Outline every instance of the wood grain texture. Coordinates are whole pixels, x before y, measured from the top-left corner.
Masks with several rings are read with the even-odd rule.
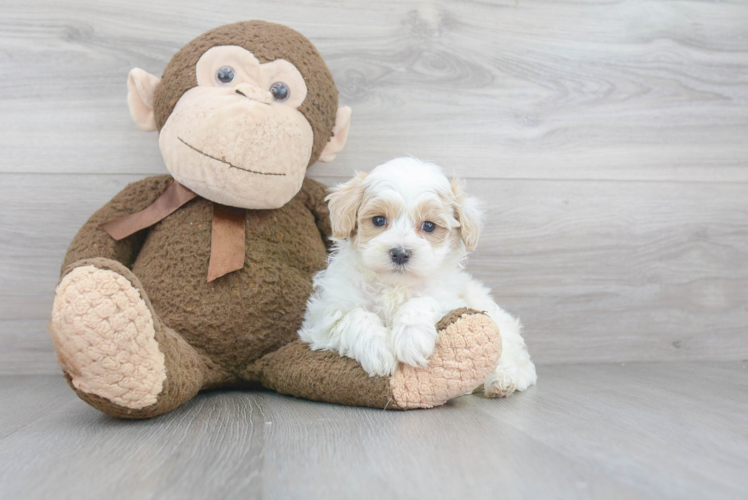
[[[469,270],[493,289],[497,302],[520,317],[525,325],[525,337],[534,359],[541,364],[598,361],[748,359],[745,325],[748,321],[748,217],[745,186],[739,184],[581,181],[471,180],[467,189],[483,201],[489,218],[478,249],[469,262]],[[61,175],[31,176],[6,174],[6,184],[0,186],[0,197],[11,202],[0,218],[0,280],[0,315],[6,319],[0,326],[0,373],[58,373],[46,327],[62,256],[72,236],[89,215],[125,184],[139,176],[76,175],[73,182]],[[22,199],[32,190],[37,196],[36,202],[23,204]],[[343,178],[319,178],[330,185]],[[82,198],[81,191],[92,194]]]
[[[556,499],[619,498],[742,499],[748,484],[744,466],[748,458],[748,363],[650,363],[619,365],[570,365],[541,367],[539,386],[504,400],[489,400],[467,395],[439,408],[423,411],[395,412],[312,403],[263,392],[223,391],[203,394],[176,412],[149,421],[121,421],[102,415],[77,399],[59,376],[0,376],[0,494],[1,498],[161,498],[287,498],[292,499],[395,498]]]
[[[748,358],[748,140],[748,5],[743,2],[669,1],[665,2],[409,1],[350,2],[277,0],[272,2],[221,1],[219,6],[198,2],[7,0],[0,7],[0,299],[0,373],[52,373],[57,371],[46,327],[60,264],[70,239],[86,218],[129,182],[165,171],[154,134],[143,134],[130,120],[125,102],[127,72],[136,65],[158,75],[177,48],[201,32],[224,23],[253,17],[284,23],[305,33],[320,49],[340,86],[341,103],[354,107],[353,127],[346,149],[334,163],[313,165],[309,175],[331,184],[405,152],[431,159],[469,180],[471,191],[486,201],[487,228],[469,269],[493,288],[500,303],[523,319],[530,349],[539,364],[596,361],[739,359]]]
[[[450,0],[353,2],[278,0],[270,2],[222,1],[218,7],[204,2],[10,0],[3,2],[0,32],[2,63],[0,109],[1,172],[158,173],[162,168],[154,135],[149,139],[131,123],[125,104],[127,72],[135,65],[158,75],[176,50],[199,33],[228,22],[256,18],[285,23],[307,35],[324,55],[341,90],[341,101],[355,108],[350,144],[335,164],[316,168],[328,176],[347,168],[368,168],[405,152],[431,158],[464,175],[497,178],[526,178],[748,181],[745,159],[748,155],[748,4],[690,1],[630,2],[454,1]]]

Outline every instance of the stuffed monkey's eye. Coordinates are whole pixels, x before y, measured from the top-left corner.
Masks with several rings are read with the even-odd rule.
[[[382,216],[377,216],[373,217],[372,222],[374,226],[381,227],[385,225],[386,223],[386,218]]]
[[[270,88],[270,91],[273,96],[274,100],[280,102],[286,101],[290,96],[290,90],[286,83],[280,82],[273,83]]]
[[[436,228],[436,224],[432,222],[428,221],[424,222],[421,227],[422,230],[429,233],[433,232]]]
[[[216,73],[216,81],[222,85],[226,85],[232,82],[235,78],[235,71],[232,67],[228,66],[222,66]]]

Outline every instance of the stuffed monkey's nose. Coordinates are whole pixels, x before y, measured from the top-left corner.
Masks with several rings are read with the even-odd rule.
[[[400,248],[394,248],[390,250],[390,254],[393,262],[399,265],[404,265],[409,259],[411,255],[410,251]]]
[[[247,83],[243,83],[235,86],[235,92],[251,100],[257,101],[266,104],[271,104],[273,100],[272,94],[268,91]]]

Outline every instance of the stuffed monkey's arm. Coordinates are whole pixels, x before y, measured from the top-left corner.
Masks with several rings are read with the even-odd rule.
[[[316,224],[328,249],[332,246],[331,238],[332,232],[329,209],[325,197],[329,194],[327,186],[319,182],[309,178],[305,178],[303,183],[302,190],[305,196],[305,202],[308,209],[314,214]]]
[[[161,175],[147,178],[128,185],[110,201],[92,215],[75,236],[66,254],[62,268],[63,272],[69,265],[84,259],[101,258],[109,259],[119,262],[127,267],[131,267],[144,242],[148,229],[143,230],[121,240],[117,241],[101,228],[99,224],[130,214],[143,210],[155,201],[168,187],[174,181],[170,175]]]

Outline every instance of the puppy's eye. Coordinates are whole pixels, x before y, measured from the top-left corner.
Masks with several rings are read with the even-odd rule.
[[[281,82],[277,82],[271,85],[270,91],[275,101],[280,102],[286,101],[290,96],[290,90],[287,84]]]
[[[226,85],[234,81],[236,75],[235,71],[232,67],[228,66],[220,67],[216,73],[216,81],[222,85]]]
[[[432,222],[428,221],[427,221],[422,224],[421,229],[426,232],[430,233],[433,232],[436,228],[436,224]]]
[[[382,216],[377,216],[373,217],[372,222],[374,226],[381,227],[385,225],[386,223],[386,218]]]

